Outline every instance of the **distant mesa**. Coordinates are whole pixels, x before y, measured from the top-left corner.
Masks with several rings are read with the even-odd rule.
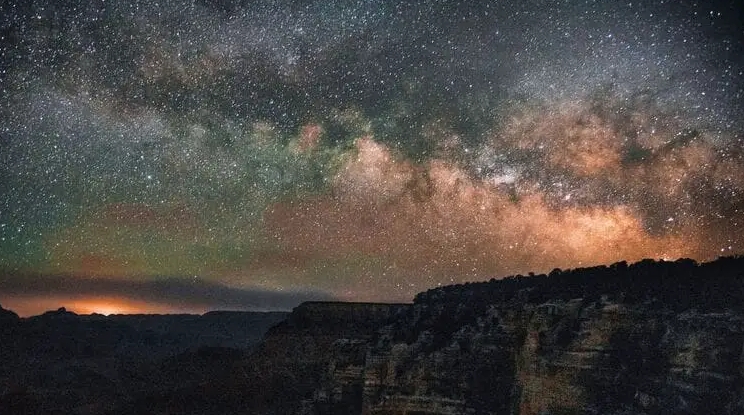
[[[0,304],[0,325],[5,325],[5,324],[17,322],[19,320],[19,316],[14,312],[10,310],[4,309]]]
[[[73,312],[69,311],[64,307],[60,307],[56,310],[51,310],[46,312],[41,316],[40,317],[63,318],[75,317],[77,314]]]

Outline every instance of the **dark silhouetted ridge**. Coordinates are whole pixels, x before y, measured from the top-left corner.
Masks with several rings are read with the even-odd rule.
[[[10,310],[3,308],[0,304],[0,326],[3,326],[15,323],[19,320],[19,316],[14,312]]]
[[[488,282],[468,283],[436,288],[417,294],[413,303],[441,302],[494,303],[519,303],[538,304],[550,301],[566,301],[576,298],[588,300],[604,299],[627,304],[648,304],[659,303],[678,311],[693,309],[711,311],[731,309],[741,309],[744,305],[744,256],[721,257],[715,261],[699,264],[691,259],[681,259],[674,261],[658,261],[647,259],[629,265],[625,260],[611,265],[564,270],[555,269],[548,274],[511,276],[503,279],[492,279]]]

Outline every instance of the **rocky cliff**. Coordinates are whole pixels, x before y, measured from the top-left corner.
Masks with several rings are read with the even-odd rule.
[[[7,324],[0,327],[0,413],[147,414],[183,414],[334,415],[517,414],[538,415],[744,414],[744,257],[699,264],[687,259],[671,262],[645,261],[524,276],[438,288],[417,295],[412,304],[388,304],[309,302],[296,307],[289,316],[251,316],[216,313],[199,317],[178,316],[84,317],[60,310],[32,319],[20,319],[4,312]],[[233,349],[228,334],[243,336],[272,319],[274,323],[256,349]],[[185,339],[189,333],[202,341],[219,342],[159,360],[152,357]]]
[[[621,263],[606,267],[567,271],[554,270],[551,274],[448,287],[419,294],[412,306],[398,309],[385,324],[369,332],[354,330],[324,331],[321,337],[310,336],[307,327],[293,334],[272,332],[266,342],[279,349],[288,336],[312,350],[315,391],[303,393],[303,414],[744,414],[744,259],[730,258],[699,266],[692,261]],[[311,321],[323,321],[317,315]]]
[[[409,304],[346,303],[337,302],[306,302],[294,309],[288,319],[270,329],[257,353],[253,354],[250,359],[252,386],[246,393],[250,396],[250,413],[277,414],[312,412],[348,414],[361,412],[363,378],[352,367],[361,367],[365,360],[366,347],[371,343],[379,328],[404,317],[409,308]],[[327,390],[323,388],[338,374],[330,365],[338,365],[349,368],[350,373],[336,389]]]

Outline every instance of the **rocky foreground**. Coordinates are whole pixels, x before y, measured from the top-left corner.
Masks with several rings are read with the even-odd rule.
[[[726,258],[700,265],[693,261],[621,263],[604,266],[445,287],[419,294],[412,304],[387,304],[308,302],[297,307],[287,318],[270,328],[255,349],[209,348],[182,353],[105,383],[98,377],[89,381],[75,376],[75,395],[54,399],[39,389],[27,388],[23,396],[0,390],[0,413],[147,414],[537,414],[744,414],[744,258]],[[1,312],[5,343],[19,338],[8,331],[18,316]],[[35,379],[33,373],[22,373],[27,379]],[[91,399],[98,393],[109,399]]]
[[[744,414],[744,258],[727,258],[699,266],[692,261],[623,263],[573,271],[556,270],[550,274],[447,287],[419,294],[412,305],[305,303],[294,310],[288,321],[270,330],[259,356],[295,374],[298,381],[284,392],[280,411],[270,405],[261,409],[266,413],[343,414]]]

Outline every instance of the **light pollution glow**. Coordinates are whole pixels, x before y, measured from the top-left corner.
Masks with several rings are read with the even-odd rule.
[[[63,303],[66,310],[78,314],[100,314],[104,315],[121,314],[165,314],[181,312],[196,313],[203,313],[210,310],[191,307],[181,310],[172,306],[155,304],[148,302],[137,301],[123,298],[107,297],[74,298],[66,297],[47,297],[30,299],[26,298],[12,298],[4,303],[2,307],[11,309],[21,316],[30,316],[40,314],[40,310],[57,310]]]

